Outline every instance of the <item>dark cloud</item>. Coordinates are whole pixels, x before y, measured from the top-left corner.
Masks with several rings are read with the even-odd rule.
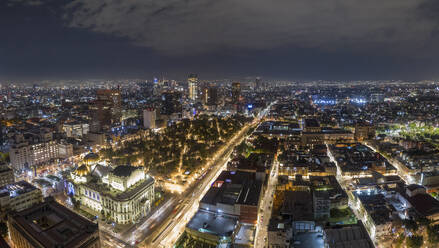
[[[0,77],[36,77],[40,78],[55,77],[148,77],[162,75],[181,78],[192,72],[198,72],[202,77],[219,78],[237,76],[260,75],[276,78],[303,79],[421,79],[439,76],[438,65],[439,3],[434,0],[206,0],[0,0],[0,33],[5,34],[0,41]]]
[[[94,31],[127,37],[137,44],[172,54],[184,54],[190,52],[202,52],[227,48],[252,49],[270,49],[288,45],[329,50],[343,49],[362,50],[384,49],[382,51],[398,53],[403,52],[411,56],[410,51],[419,49],[428,42],[431,35],[436,29],[436,23],[432,20],[434,11],[429,5],[438,6],[431,1],[395,0],[313,0],[276,0],[272,1],[260,0],[212,0],[160,0],[135,0],[127,1],[105,0],[74,0],[65,8],[69,14],[66,18],[70,27],[86,28]]]

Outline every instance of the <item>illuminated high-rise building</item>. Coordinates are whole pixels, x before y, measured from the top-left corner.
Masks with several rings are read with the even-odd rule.
[[[193,101],[196,101],[198,96],[198,78],[197,74],[190,74],[188,78],[188,82],[189,98],[190,99]]]
[[[144,110],[143,109],[143,113],[144,127],[148,129],[152,129],[156,128],[156,110],[153,108],[149,108]]]
[[[262,88],[262,82],[260,77],[256,77],[255,82],[255,89],[257,90],[261,90]]]
[[[218,88],[216,86],[212,86],[208,88],[208,92],[207,103],[209,105],[214,105],[218,104]]]
[[[111,126],[120,124],[122,116],[122,105],[121,94],[120,90],[98,90],[96,94],[96,100],[90,108],[93,112],[93,118],[92,131],[106,131],[110,130]]]
[[[203,104],[207,104],[208,100],[208,98],[209,88],[207,87],[203,87],[200,94],[201,98]]]
[[[162,94],[161,109],[160,114],[163,115],[171,115],[177,113],[181,113],[182,111],[182,105],[180,101],[182,95],[178,92],[164,92]]]
[[[233,83],[232,84],[232,103],[234,104],[238,104],[240,100],[241,94],[241,84],[239,82],[235,82]]]

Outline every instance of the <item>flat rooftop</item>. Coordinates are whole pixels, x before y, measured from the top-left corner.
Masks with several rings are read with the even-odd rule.
[[[235,235],[234,244],[241,245],[246,245],[253,244],[254,242],[255,234],[256,230],[254,226],[248,225],[241,225],[238,232]]]
[[[373,248],[374,246],[370,239],[368,234],[365,229],[362,225],[354,225],[352,226],[348,226],[334,227],[325,229],[326,237],[329,248],[349,248],[353,247],[362,248]]]
[[[319,122],[315,119],[305,119],[305,127],[320,127],[320,126]]]
[[[323,234],[319,232],[301,232],[296,234],[293,238],[293,242],[292,247],[295,248],[320,248],[324,247],[324,243]]]
[[[6,185],[0,188],[0,197],[3,197],[8,195],[12,198],[16,197],[29,192],[36,190],[38,190],[36,187],[26,181],[20,181],[7,185]]]
[[[233,217],[210,212],[202,210],[199,210],[193,217],[189,222],[186,227],[203,233],[209,233],[218,236],[223,236],[230,237],[235,229],[235,225],[239,222],[237,217]]]
[[[214,205],[221,203],[230,205],[239,204],[256,206],[258,204],[260,192],[261,192],[262,182],[258,181],[255,177],[255,173],[250,172],[238,171],[223,171],[217,178],[212,186],[201,200],[202,203]]]
[[[52,198],[47,198],[45,202],[39,204],[20,212],[13,213],[9,218],[12,219],[11,223],[20,233],[30,235],[34,241],[38,242],[37,247],[48,247],[52,248],[57,247],[65,247],[63,248],[77,247],[85,241],[90,239],[93,234],[98,231],[98,225],[82,217],[56,202]]]
[[[312,196],[310,192],[304,191],[285,191],[284,198],[281,209],[281,214],[291,215],[293,220],[297,221],[298,220],[313,220],[313,213]]]

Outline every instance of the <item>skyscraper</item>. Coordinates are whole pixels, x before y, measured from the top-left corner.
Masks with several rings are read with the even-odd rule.
[[[214,105],[218,104],[218,88],[215,86],[210,86],[208,89],[207,105]]]
[[[189,98],[190,99],[193,101],[195,101],[197,100],[198,92],[198,78],[197,74],[190,74],[188,78],[188,82]]]
[[[153,108],[148,108],[144,110],[143,111],[143,115],[144,127],[148,129],[152,129],[156,128],[156,110]]]
[[[241,84],[239,82],[235,82],[233,83],[232,84],[232,103],[234,104],[238,104],[240,100],[241,92]]]
[[[92,131],[106,131],[110,130],[111,126],[120,124],[122,116],[122,108],[121,103],[122,103],[120,90],[97,90],[96,97],[97,98],[93,105],[89,108],[93,111],[93,116]]]
[[[182,110],[182,106],[180,101],[181,95],[180,93],[176,92],[164,92],[162,95],[161,108],[161,112],[160,110],[161,115],[171,115],[175,113],[180,113]]]
[[[209,95],[208,96],[209,92],[209,88],[207,87],[203,87],[201,91],[201,92],[200,96],[201,94],[202,103],[206,105],[207,104]]]
[[[261,90],[262,88],[262,84],[261,79],[260,77],[256,77],[255,82],[255,90]]]

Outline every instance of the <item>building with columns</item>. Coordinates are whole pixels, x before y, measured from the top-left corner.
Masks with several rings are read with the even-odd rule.
[[[71,177],[66,189],[68,194],[80,202],[80,206],[85,210],[113,221],[119,224],[125,224],[134,223],[150,211],[154,200],[154,179],[145,172],[144,167],[137,167],[125,165],[115,166],[117,167],[104,166],[98,163],[89,165],[85,164],[78,167],[75,171],[71,173]]]

